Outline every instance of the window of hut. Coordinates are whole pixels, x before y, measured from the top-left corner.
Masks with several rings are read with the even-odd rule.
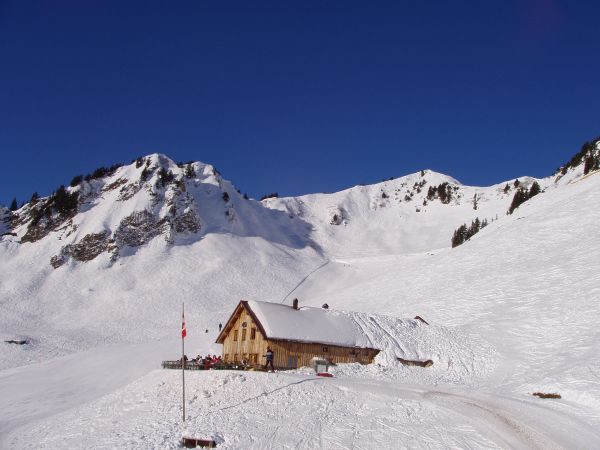
[[[242,328],[242,341],[245,341],[246,339],[246,331],[248,331],[244,328],[243,330]]]
[[[238,341],[238,330],[234,330],[234,341]]]
[[[251,340],[255,340],[256,336],[256,328],[252,328],[251,330],[251,334],[250,338]]]

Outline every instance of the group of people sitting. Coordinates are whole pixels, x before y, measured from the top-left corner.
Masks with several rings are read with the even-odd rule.
[[[210,354],[204,357],[198,355],[190,361],[187,356],[188,355],[184,355],[184,360],[186,364],[190,363],[197,364],[204,367],[206,369],[210,369],[213,365],[218,364],[222,362],[222,357],[215,355],[210,355]]]
[[[203,366],[204,366],[205,369],[210,369],[213,365],[218,364],[222,362],[222,357],[220,356],[207,354],[209,355],[202,357],[199,355],[193,360],[191,361]]]

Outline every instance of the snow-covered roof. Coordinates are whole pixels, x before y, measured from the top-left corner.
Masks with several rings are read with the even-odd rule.
[[[297,310],[287,305],[266,302],[252,301],[243,302],[259,322],[262,327],[267,338],[335,345],[350,347],[373,348],[373,345],[362,329],[350,314],[340,311],[311,307],[302,307]]]

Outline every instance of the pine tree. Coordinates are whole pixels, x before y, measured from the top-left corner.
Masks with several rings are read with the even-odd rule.
[[[79,197],[78,192],[70,193],[67,192],[64,186],[61,185],[53,195],[52,198],[52,203],[59,213],[66,214],[76,209],[77,208],[78,198]]]
[[[83,176],[82,175],[78,175],[74,177],[73,178],[71,181],[69,186],[74,187],[80,184],[83,180]]]
[[[508,214],[512,214],[514,211],[516,209],[523,203],[528,200],[528,193],[525,189],[519,188],[515,193],[515,194],[512,201],[508,211]]]
[[[528,199],[532,198],[533,197],[541,192],[541,189],[537,181],[534,181],[531,186],[529,192]]]
[[[223,192],[223,196],[222,197],[225,202],[229,202],[230,198],[228,193],[227,192]]]
[[[10,207],[10,211],[16,211],[18,208],[17,200],[16,197],[14,197],[11,203]]]
[[[31,197],[30,202],[34,203],[35,201],[36,203],[39,198],[39,196],[37,192],[34,192]]]
[[[446,204],[450,203],[452,196],[452,191],[450,186],[448,182],[444,182],[437,187],[437,193],[441,202],[444,204]]]
[[[148,166],[145,166],[141,173],[140,178],[141,181],[143,182],[147,180],[150,175],[151,171],[149,170]]]
[[[195,171],[191,163],[186,166],[185,172],[185,176],[188,178],[194,178],[196,175]]]
[[[588,174],[593,168],[594,166],[595,160],[593,155],[589,155],[586,159],[585,161],[584,168],[584,175]]]
[[[260,201],[262,201],[269,198],[278,198],[278,194],[277,192],[273,192],[273,193],[263,195],[260,199]]]
[[[168,172],[165,168],[161,168],[158,175],[159,179],[163,186],[165,186],[170,183],[174,180],[174,174],[169,170]]]
[[[467,231],[466,225],[462,224],[454,233],[451,242],[452,242],[452,246],[453,248],[464,243],[466,237]]]
[[[427,199],[431,201],[434,200],[435,196],[437,193],[437,187],[433,186],[430,186],[428,190],[427,197]]]

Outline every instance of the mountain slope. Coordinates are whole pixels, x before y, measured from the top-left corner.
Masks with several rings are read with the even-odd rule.
[[[600,220],[597,196],[600,191],[600,171],[554,191],[534,198],[522,206],[512,215],[491,224],[468,242],[459,247],[426,254],[335,260],[305,283],[293,294],[315,305],[326,300],[332,307],[368,311],[376,305],[378,312],[401,317],[421,315],[431,322],[455,326],[485,338],[500,354],[500,367],[490,385],[520,395],[536,391],[559,392],[583,413],[594,415],[600,408],[600,362],[596,356],[600,353],[600,343],[596,325],[600,320],[599,294],[600,266],[597,249],[600,245],[597,224]]]

